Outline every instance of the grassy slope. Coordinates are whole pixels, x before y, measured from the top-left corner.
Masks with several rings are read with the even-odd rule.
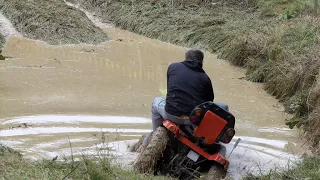
[[[314,127],[319,127],[320,123],[317,119],[320,117],[320,83],[319,76],[320,58],[319,54],[320,48],[319,38],[320,28],[320,21],[303,15],[311,7],[302,0],[273,0],[261,1],[251,0],[247,1],[243,0],[238,1],[232,0],[223,1],[217,0],[218,5],[210,6],[199,3],[195,0],[187,2],[183,7],[179,0],[174,1],[178,4],[173,7],[164,0],[155,1],[143,0],[132,1],[126,0],[121,1],[87,0],[71,0],[80,3],[82,7],[99,15],[104,19],[111,19],[117,26],[149,37],[155,38],[184,46],[202,48],[219,54],[221,58],[229,60],[232,64],[248,68],[247,78],[253,81],[264,83],[267,91],[281,100],[288,111],[295,114],[295,119],[288,120],[287,124],[291,127],[304,125],[309,141],[315,147],[319,146],[320,132]]]
[[[80,162],[71,163],[70,158],[67,162],[39,161],[31,163],[22,159],[22,156],[17,152],[9,148],[0,145],[0,179],[13,179],[17,180],[28,179],[62,179],[68,174],[68,179],[91,180],[112,180],[116,179],[127,180],[138,180],[142,179],[147,180],[164,180],[168,178],[160,177],[155,177],[139,175],[129,171],[124,171],[110,166],[108,160],[101,157],[97,158],[97,157],[89,159],[84,157]]]
[[[292,180],[299,180],[303,179],[314,180],[319,180],[320,178],[320,156],[315,156],[317,157],[308,158],[298,164],[295,168],[282,172],[278,172],[272,171],[266,175],[263,175],[259,177],[251,176],[244,178],[244,180],[254,180],[258,179],[267,180],[277,180],[281,179]]]
[[[83,12],[67,6],[63,0],[0,0],[0,9],[3,13],[13,24],[18,31],[28,38],[43,40],[52,44],[69,43],[90,43],[95,44],[107,40],[107,36],[89,20]]]

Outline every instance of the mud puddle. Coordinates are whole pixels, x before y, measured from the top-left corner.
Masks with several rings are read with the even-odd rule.
[[[60,157],[71,155],[70,146],[73,155],[92,154],[102,151],[116,155],[129,167],[136,154],[127,152],[127,146],[133,143],[143,134],[149,132],[151,128],[150,113],[150,106],[154,97],[161,96],[161,90],[166,88],[166,70],[170,63],[183,60],[185,48],[176,46],[147,38],[125,31],[114,28],[109,28],[105,30],[113,40],[97,46],[81,45],[50,46],[43,42],[30,40],[20,37],[11,37],[3,50],[3,54],[14,58],[0,63],[0,138],[0,142],[22,151],[26,158],[34,159]],[[297,132],[289,129],[284,124],[284,119],[290,116],[282,112],[283,108],[275,99],[262,90],[262,85],[242,80],[244,70],[230,66],[227,62],[218,59],[213,55],[206,52],[204,68],[212,80],[216,96],[216,101],[227,103],[237,119],[236,124],[237,136],[232,143],[227,146],[230,153],[235,140],[240,137],[242,141],[230,157],[230,176],[236,178],[248,172],[258,173],[276,168],[283,168],[292,160],[296,160],[298,155],[303,154]]]

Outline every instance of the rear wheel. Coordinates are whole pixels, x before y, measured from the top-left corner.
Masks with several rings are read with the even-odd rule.
[[[227,173],[223,166],[221,164],[215,163],[214,163],[209,170],[206,176],[205,177],[206,180],[212,180],[221,179],[225,178]],[[222,145],[220,145],[219,153],[221,156],[226,157],[226,147]]]
[[[147,135],[143,135],[138,141],[139,142],[137,142],[131,146],[129,148],[129,152],[139,152],[139,149],[142,145],[143,141],[146,136]]]
[[[223,166],[217,163],[213,164],[209,170],[207,175],[205,179],[208,180],[215,180],[222,179],[226,177],[226,173],[228,173],[224,170]]]
[[[134,169],[140,173],[152,173],[155,167],[157,162],[162,156],[162,154],[166,148],[167,144],[169,140],[168,130],[166,128],[162,127],[158,127],[153,133],[151,137],[145,146],[146,147],[142,147],[141,151],[134,164]]]

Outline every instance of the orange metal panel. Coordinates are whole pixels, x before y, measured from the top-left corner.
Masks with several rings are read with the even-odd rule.
[[[194,133],[195,136],[198,137],[204,137],[207,144],[211,144],[215,143],[216,140],[220,134],[227,124],[227,121],[226,121],[217,115],[210,111],[207,111],[201,122],[199,126],[195,128]]]
[[[230,162],[218,153],[212,154],[210,154],[208,153],[201,148],[196,145],[188,139],[185,137],[183,135],[178,126],[168,120],[165,120],[163,123],[164,127],[165,127],[170,131],[175,134],[178,139],[184,144],[186,145],[194,151],[196,152],[207,159],[212,161],[216,161],[218,163],[224,166],[225,169],[228,169],[229,163]]]

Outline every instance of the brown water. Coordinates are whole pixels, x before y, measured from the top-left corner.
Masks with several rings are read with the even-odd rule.
[[[166,88],[166,70],[170,63],[183,60],[186,48],[176,46],[137,35],[120,29],[109,28],[105,30],[113,40],[97,46],[87,45],[76,45],[50,46],[43,42],[31,40],[20,37],[13,37],[9,39],[3,51],[4,55],[13,57],[9,60],[0,62],[0,127],[4,130],[0,131],[0,142],[22,151],[26,158],[51,158],[62,154],[69,155],[71,142],[74,156],[83,152],[95,155],[97,148],[108,147],[114,150],[116,154],[123,158],[132,160],[135,154],[126,152],[127,143],[133,143],[140,135],[150,131],[151,127],[150,115],[150,106],[154,97],[161,96],[160,90]],[[206,53],[204,68],[212,80],[217,101],[227,103],[237,120],[236,124],[237,138],[241,137],[242,141],[230,157],[231,164],[229,175],[236,178],[243,173],[287,166],[288,161],[296,159],[294,155],[303,153],[296,131],[288,129],[284,124],[284,120],[289,116],[282,112],[283,108],[276,100],[264,91],[261,84],[253,83],[242,79],[245,70],[231,66],[225,61],[217,59],[215,55]],[[102,131],[105,135],[106,141],[111,143],[102,143]],[[230,152],[234,142],[226,146]]]

